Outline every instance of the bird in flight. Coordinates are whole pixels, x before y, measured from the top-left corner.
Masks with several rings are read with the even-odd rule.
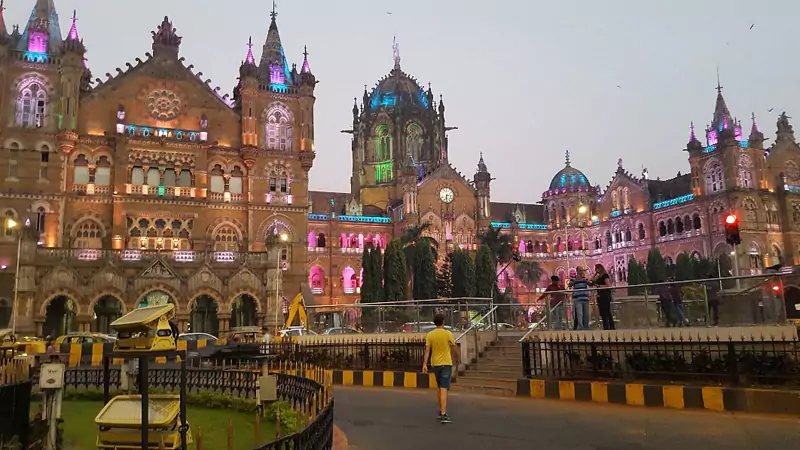
[[[754,24],[750,24],[752,25],[748,28],[751,30],[754,28]]]
[[[767,111],[771,113],[772,112],[774,108],[771,108]]]

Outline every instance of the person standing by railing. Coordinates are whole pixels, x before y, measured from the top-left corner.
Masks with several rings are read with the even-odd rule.
[[[674,310],[675,318],[678,323],[678,326],[682,326],[686,325],[687,321],[686,320],[684,307],[681,289],[675,282],[674,277],[669,280],[673,283],[669,285],[669,291],[672,302],[674,306]]]
[[[718,326],[719,322],[719,307],[720,301],[719,296],[720,286],[719,281],[707,281],[705,284],[708,308],[706,319],[707,326],[709,323],[709,316],[711,316],[711,325]],[[712,274],[707,275],[707,279],[712,279],[716,276]]]
[[[658,297],[659,304],[662,312],[662,319],[664,326],[669,327],[673,326],[676,323],[673,314],[673,308],[672,295],[668,285],[664,284],[664,279],[658,281],[662,284],[655,287],[654,292]]]
[[[597,291],[597,300],[599,312],[602,320],[604,330],[615,330],[615,324],[611,307],[613,299],[611,287],[611,280],[609,275],[602,264],[595,264],[595,275],[590,284],[602,288]]]
[[[578,267],[576,271],[576,277],[570,281],[570,287],[573,288],[573,299],[575,304],[577,328],[579,330],[588,330],[590,321],[589,293],[588,291],[589,285],[586,276],[586,269],[583,267]]]
[[[426,338],[426,344],[424,358],[422,365],[422,372],[427,374],[429,357],[433,368],[437,385],[437,397],[439,408],[439,419],[442,424],[453,422],[447,413],[447,396],[450,385],[452,373],[453,361],[455,358],[456,363],[460,363],[460,356],[452,333],[444,328],[444,316],[438,313],[434,318],[435,329],[427,333]]]
[[[549,312],[548,320],[553,329],[557,330],[561,330],[563,326],[564,313],[566,306],[566,297],[563,293],[548,294],[549,292],[560,291],[564,291],[565,289],[561,283],[560,276],[554,275],[550,277],[551,282],[546,288],[543,294],[539,299],[541,301],[547,301]]]

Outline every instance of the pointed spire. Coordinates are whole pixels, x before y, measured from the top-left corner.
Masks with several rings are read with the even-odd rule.
[[[304,46],[304,50],[303,55],[304,55],[304,59],[301,71],[301,73],[311,73],[310,64],[309,66],[308,57],[309,54],[307,50],[307,46]]]
[[[565,166],[570,166],[570,154],[569,150],[566,150],[565,153]]]
[[[757,133],[761,133],[757,123],[755,113],[754,115],[754,111],[751,115],[752,126],[751,129],[751,135]]]
[[[394,70],[400,70],[400,58],[399,45],[397,42],[396,37],[394,37],[393,42],[392,48],[393,50]]]
[[[4,0],[0,0],[0,39],[4,38],[7,33],[7,30],[4,17],[4,10],[6,9],[4,6]]]
[[[28,52],[38,54],[58,53],[59,48],[62,41],[62,35],[60,29],[58,17],[53,0],[37,0],[21,38],[19,41],[17,49],[24,52]]]
[[[718,81],[716,89],[718,94],[716,99],[714,115],[712,120],[711,127],[712,128],[718,131],[729,128],[733,128],[734,125],[731,114],[722,95],[722,87],[719,78],[719,71],[717,71],[717,75]]]
[[[250,36],[248,40],[248,44],[247,45],[248,49],[245,61],[245,63],[251,65],[255,65],[255,60],[252,51],[253,44],[252,43],[252,36]]]
[[[691,143],[695,142],[699,142],[699,141],[696,136],[694,123],[690,121],[690,137],[688,142]]]
[[[276,19],[278,14],[276,10],[277,6],[273,0],[273,8],[270,14],[271,20],[266,40],[262,50],[262,54],[259,66],[259,77],[263,83],[282,85],[286,85],[293,84],[291,78],[290,67],[287,62],[278,29]]]
[[[73,10],[72,23],[70,29],[68,33],[67,40],[78,41],[79,41],[79,37],[76,25],[77,17],[76,10]]]
[[[480,151],[480,156],[478,164],[478,173],[488,173],[488,169],[484,161],[483,155]]]

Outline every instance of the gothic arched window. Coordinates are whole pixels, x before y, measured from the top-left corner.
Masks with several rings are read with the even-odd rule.
[[[392,139],[388,127],[385,125],[379,125],[376,130],[376,139],[374,156],[376,161],[378,162],[392,160]]]
[[[738,174],[739,186],[743,188],[749,188],[753,187],[752,162],[747,155],[743,155],[739,158],[738,167]]]
[[[214,251],[239,251],[239,241],[238,234],[232,226],[228,225],[224,225],[216,231],[214,238]]]
[[[84,154],[78,154],[74,161],[73,184],[85,184],[89,183],[89,162]]]
[[[47,95],[42,86],[36,83],[32,83],[21,90],[18,94],[16,108],[16,125],[28,128],[41,128],[44,124],[45,113],[47,102]]]
[[[623,191],[623,201],[624,209],[628,210],[631,206],[630,205],[630,195],[629,188],[625,187]]]
[[[220,193],[224,192],[224,172],[221,165],[218,164],[214,166],[210,172],[210,192]]]
[[[644,224],[640,223],[638,226],[638,236],[639,240],[641,240],[645,239],[645,231]]]
[[[243,194],[243,177],[244,173],[239,166],[235,166],[231,172],[229,182],[229,192],[232,194]]]
[[[103,226],[94,219],[87,219],[80,222],[76,228],[74,234],[75,241],[73,246],[74,248],[93,249],[98,249],[102,248]]]
[[[710,193],[717,192],[724,190],[724,175],[722,166],[719,161],[715,159],[712,159],[706,163],[704,170],[706,182],[706,191]]]
[[[99,186],[106,186],[110,185],[111,177],[111,163],[107,156],[101,156],[97,161],[95,170],[94,183]]]
[[[422,136],[422,129],[416,123],[412,123],[407,127],[406,134],[406,150],[408,155],[412,158],[414,162],[418,162],[421,158],[423,141]]]
[[[291,114],[286,108],[281,105],[275,105],[268,110],[267,115],[267,126],[266,145],[267,149],[276,150],[292,150],[292,129],[293,127]]]

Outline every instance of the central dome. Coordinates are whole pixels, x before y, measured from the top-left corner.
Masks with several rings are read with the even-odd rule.
[[[375,111],[381,107],[385,107],[389,108],[408,104],[415,105],[423,109],[429,109],[430,103],[425,91],[417,82],[413,77],[403,72],[402,70],[395,68],[386,76],[381,79],[373,89],[369,96],[369,108]]]
[[[564,192],[569,191],[574,191],[575,189],[588,188],[591,186],[586,176],[579,170],[570,165],[569,152],[567,152],[565,159],[565,167],[555,174],[551,181],[549,188],[552,191],[560,191]]]

